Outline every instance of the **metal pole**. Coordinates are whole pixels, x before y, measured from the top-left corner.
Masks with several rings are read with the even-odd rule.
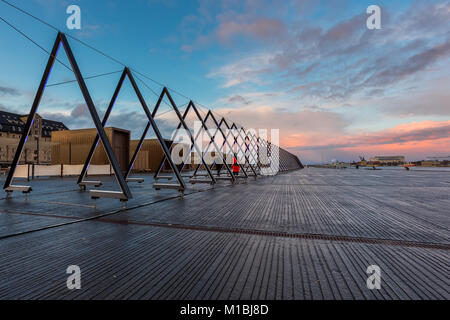
[[[248,177],[248,175],[246,171],[241,163],[237,161],[238,159],[236,152],[235,154],[234,152],[236,160],[241,169],[247,179]],[[231,129],[227,122],[225,118],[222,118],[220,125],[221,125],[222,121],[224,123],[229,131],[226,138],[227,139],[231,132]],[[234,142],[233,145],[236,144],[237,144],[239,149],[244,155],[245,157],[245,153],[242,150],[239,144],[236,143],[236,138],[233,133]]]
[[[61,39],[61,33],[58,33],[56,38],[51,52],[43,75],[38,89],[35,97],[23,131],[15,154],[13,160],[11,164],[11,168],[4,184],[4,189],[8,188],[11,184],[16,168],[20,158],[21,153],[23,149],[27,139],[38,107],[40,102],[49,76],[57,54]]]
[[[143,107],[148,119],[150,123],[153,128],[159,142],[165,154],[168,159],[169,163],[173,170],[182,188],[186,190],[186,185],[178,169],[173,162],[170,156],[170,154],[166,144],[154,120],[152,115],[149,110],[145,101],[137,85],[131,72],[128,70],[127,74],[140,102]],[[168,93],[166,88],[164,88],[159,98],[157,105],[158,107],[162,100],[164,94]]]
[[[109,104],[102,121],[102,126],[105,127],[115,102],[120,91],[124,80],[126,75],[125,69],[124,69]],[[100,138],[99,134],[97,133],[84,164],[84,165],[80,174],[78,178],[77,183],[78,184],[82,182],[85,176],[87,171]]]
[[[168,97],[171,104],[184,128],[189,134],[190,140],[197,152],[201,155],[201,159],[202,163],[205,167],[209,176],[213,182],[214,183],[216,183],[216,180],[213,175],[209,167],[204,160],[203,156],[201,152],[196,144],[192,134],[181,115],[172,98],[166,87],[163,89],[166,91],[167,98]]]
[[[212,142],[215,148],[220,154],[222,158],[223,162],[224,166],[225,164],[226,169],[229,173],[232,178],[232,181],[235,181],[235,178],[231,170],[226,162],[226,159],[221,151],[215,142],[214,138],[210,134],[205,122],[202,118],[195,105],[192,103],[194,111],[201,122],[208,135],[210,139],[210,143],[208,145]],[[212,165],[214,165],[215,161],[214,162]]]
[[[132,198],[131,192],[128,186],[123,177],[120,167],[112,149],[111,145],[105,132],[95,107],[84,80],[82,76],[77,63],[73,55],[72,51],[66,38],[64,34],[59,33],[69,61],[71,65],[76,78],[94,123],[103,145],[114,171],[117,180],[119,184],[122,191],[127,198]]]

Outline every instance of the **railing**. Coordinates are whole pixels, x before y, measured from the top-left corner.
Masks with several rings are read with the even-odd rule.
[[[64,164],[58,165],[47,165],[27,164],[22,165],[18,165],[14,173],[14,178],[21,178],[29,180],[40,177],[56,177],[77,176],[80,174],[83,167],[83,165],[68,165]],[[87,175],[112,175],[112,170],[111,165],[90,165],[87,172]]]

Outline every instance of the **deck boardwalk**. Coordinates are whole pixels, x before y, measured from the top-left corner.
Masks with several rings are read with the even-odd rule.
[[[309,168],[272,177],[261,178],[232,186],[225,182],[214,186],[196,185],[188,190],[183,200],[172,190],[153,191],[151,177],[145,175],[145,183],[130,186],[134,196],[125,212],[118,201],[99,199],[96,204],[88,197],[88,193],[79,191],[73,179],[55,179],[32,181],[33,193],[27,196],[19,194],[0,199],[0,299],[449,299],[450,199],[450,173],[426,171],[379,170],[375,171],[350,169],[342,170]],[[73,264],[80,265],[82,290],[69,291],[66,286],[66,267]],[[370,290],[366,288],[367,267],[374,264],[381,267],[381,290]],[[112,179],[102,179],[104,185],[101,189],[113,188]]]

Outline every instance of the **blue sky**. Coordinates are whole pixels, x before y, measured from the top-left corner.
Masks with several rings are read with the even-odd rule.
[[[450,97],[447,89],[450,83],[450,1],[322,1],[318,0],[294,1],[194,1],[156,0],[106,1],[10,0],[15,4],[62,30],[90,44],[173,89],[249,127],[280,128],[281,144],[308,162],[335,159],[356,160],[358,155],[404,154],[412,160],[439,155],[448,155],[450,149],[449,132]],[[0,109],[21,113],[28,111],[47,59],[47,55],[0,20]],[[71,128],[90,127],[79,91],[75,84],[47,88],[40,112],[47,117],[63,121]],[[50,51],[55,35],[55,31],[0,2],[0,15]],[[146,123],[128,83],[120,97],[111,124],[136,131]],[[69,39],[84,77],[120,70],[122,66]],[[116,73],[87,82],[100,113],[105,108],[120,74]],[[375,3],[382,8],[382,30],[367,30],[366,25],[366,7]],[[66,7],[71,4],[79,4],[82,14],[82,30],[66,29]],[[49,84],[73,79],[73,75],[60,64],[55,64]],[[138,81],[150,107],[156,100],[156,96]],[[159,93],[162,87],[146,79],[146,84]],[[181,105],[187,102],[186,98],[173,93],[176,102]],[[61,49],[59,56],[62,62],[67,61]]]

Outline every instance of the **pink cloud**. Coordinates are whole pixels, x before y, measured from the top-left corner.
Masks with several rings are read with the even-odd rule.
[[[219,113],[231,119],[237,119],[248,128],[280,129],[280,146],[284,147],[297,154],[306,161],[319,161],[325,156],[325,160],[341,157],[341,160],[356,160],[358,155],[372,156],[377,155],[393,155],[402,154],[413,160],[422,159],[432,155],[441,155],[450,151],[450,121],[424,121],[399,124],[391,128],[372,132],[349,132],[350,122],[339,113],[333,111],[320,109],[304,109],[296,112],[282,111],[270,106],[257,106],[252,102],[247,106],[235,109],[230,108],[216,109]],[[250,95],[243,98],[251,100]]]
[[[275,107],[264,105],[256,106],[254,102],[250,102],[246,107],[233,109],[229,108],[216,109],[217,112],[231,119],[235,119],[247,128],[260,129],[280,129],[280,145],[284,147],[295,147],[307,145],[314,145],[324,141],[327,137],[339,135],[344,135],[346,127],[350,124],[341,115],[333,111],[315,110],[311,110],[307,109],[293,112],[289,111],[283,111],[283,106]],[[251,99],[253,98],[245,95],[244,99]]]
[[[252,22],[243,21],[239,22],[235,21],[230,21],[222,22],[218,27],[216,32],[218,39],[222,42],[226,42],[231,41],[233,37],[241,35],[249,36],[253,36],[259,39],[264,40],[269,40],[278,38],[282,36],[285,32],[285,26],[283,22],[279,20],[275,19],[264,18],[260,18]]]
[[[322,143],[313,145],[305,142],[309,140],[307,136],[301,140],[290,139],[285,140],[288,144],[285,146],[301,155],[306,153],[311,160],[318,161],[320,155],[326,154],[331,155],[339,155],[347,159],[356,157],[356,155],[396,155],[400,154],[405,155],[411,160],[416,160],[425,158],[432,155],[446,155],[450,149],[450,121],[424,121],[401,124],[389,129],[367,133],[358,133],[351,135],[341,135],[337,134],[331,137],[325,138]]]

